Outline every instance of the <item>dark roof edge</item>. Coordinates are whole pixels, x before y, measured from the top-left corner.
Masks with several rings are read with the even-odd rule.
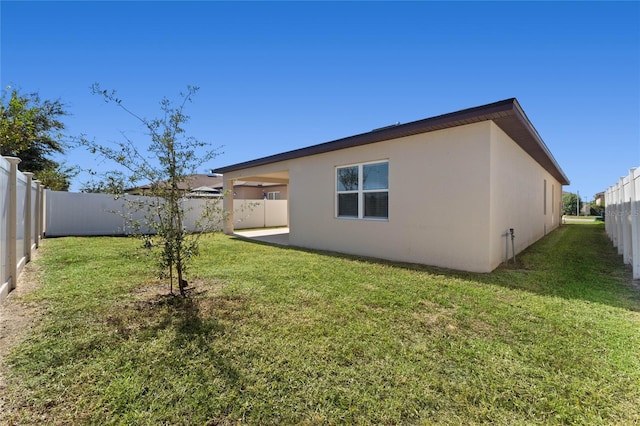
[[[368,132],[307,147],[281,153],[215,169],[215,173],[225,173],[247,168],[260,166],[277,162],[349,148],[398,138],[471,123],[489,120],[504,114],[517,115],[519,119],[525,126],[530,134],[550,161],[551,165],[556,169],[557,173],[550,172],[561,181],[565,179],[568,185],[568,180],[520,106],[516,98],[510,98],[501,101],[457,111],[399,125],[386,127]]]
[[[556,176],[552,173],[563,185],[569,185],[570,181],[561,168],[555,159],[553,155],[529,119],[519,103],[517,99],[513,98],[514,104],[514,109],[518,114],[521,121],[526,125],[527,129],[549,160],[555,169],[557,169],[559,176]]]

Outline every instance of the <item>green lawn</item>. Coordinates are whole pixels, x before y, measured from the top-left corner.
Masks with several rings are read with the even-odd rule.
[[[19,424],[399,424],[630,424],[640,422],[640,291],[631,284],[631,275],[607,240],[602,223],[563,226],[518,257],[519,265],[500,268],[492,274],[472,274],[259,244],[219,235],[204,237],[200,258],[190,274],[197,287],[188,300],[157,295],[167,287],[150,278],[151,269],[134,240],[123,238],[66,238],[46,240],[37,261],[43,271],[43,287],[29,298],[47,310],[42,324],[11,354],[8,395],[14,408],[7,421]]]

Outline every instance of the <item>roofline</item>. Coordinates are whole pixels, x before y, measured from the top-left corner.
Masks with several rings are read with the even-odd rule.
[[[218,168],[212,171],[222,174],[248,168],[349,148],[453,127],[485,121],[492,120],[533,158],[556,178],[562,185],[569,185],[569,181],[562,170],[515,98],[511,98],[496,102],[398,125],[385,127],[368,132],[307,147]],[[525,134],[520,133],[524,130]]]

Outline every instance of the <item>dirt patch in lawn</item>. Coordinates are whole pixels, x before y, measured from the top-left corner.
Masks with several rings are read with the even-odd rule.
[[[5,399],[7,383],[5,377],[6,367],[4,361],[8,353],[18,344],[28,336],[31,330],[39,324],[41,316],[41,308],[34,302],[25,301],[23,297],[40,287],[41,283],[39,278],[40,268],[34,261],[26,264],[18,278],[16,287],[0,305],[0,413],[8,407]],[[37,252],[34,252],[33,258],[37,257]]]

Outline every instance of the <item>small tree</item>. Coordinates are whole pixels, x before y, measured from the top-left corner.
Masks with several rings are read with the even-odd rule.
[[[115,95],[115,91],[102,90],[98,84],[93,84],[92,93],[102,96],[106,103],[112,103],[139,121],[146,129],[150,140],[145,153],[129,137],[112,148],[82,138],[81,142],[91,151],[113,161],[128,171],[127,183],[131,185],[146,181],[151,185],[145,200],[131,201],[133,209],[144,213],[144,224],[127,216],[129,226],[143,241],[145,247],[157,253],[162,277],[168,276],[170,281],[170,292],[172,294],[176,278],[180,294],[185,297],[187,282],[184,278],[189,260],[198,253],[198,236],[212,227],[212,216],[218,209],[214,206],[207,205],[199,223],[199,233],[187,232],[184,225],[184,220],[187,209],[183,200],[185,189],[188,185],[188,176],[194,173],[199,166],[215,157],[218,153],[207,144],[192,137],[186,136],[184,126],[189,120],[185,108],[197,91],[198,87],[188,86],[186,92],[180,94],[181,102],[176,106],[165,97],[160,103],[162,117],[149,120],[131,112]],[[113,172],[106,178],[105,183],[86,187],[89,191],[97,189],[115,193],[124,188],[123,172]]]

